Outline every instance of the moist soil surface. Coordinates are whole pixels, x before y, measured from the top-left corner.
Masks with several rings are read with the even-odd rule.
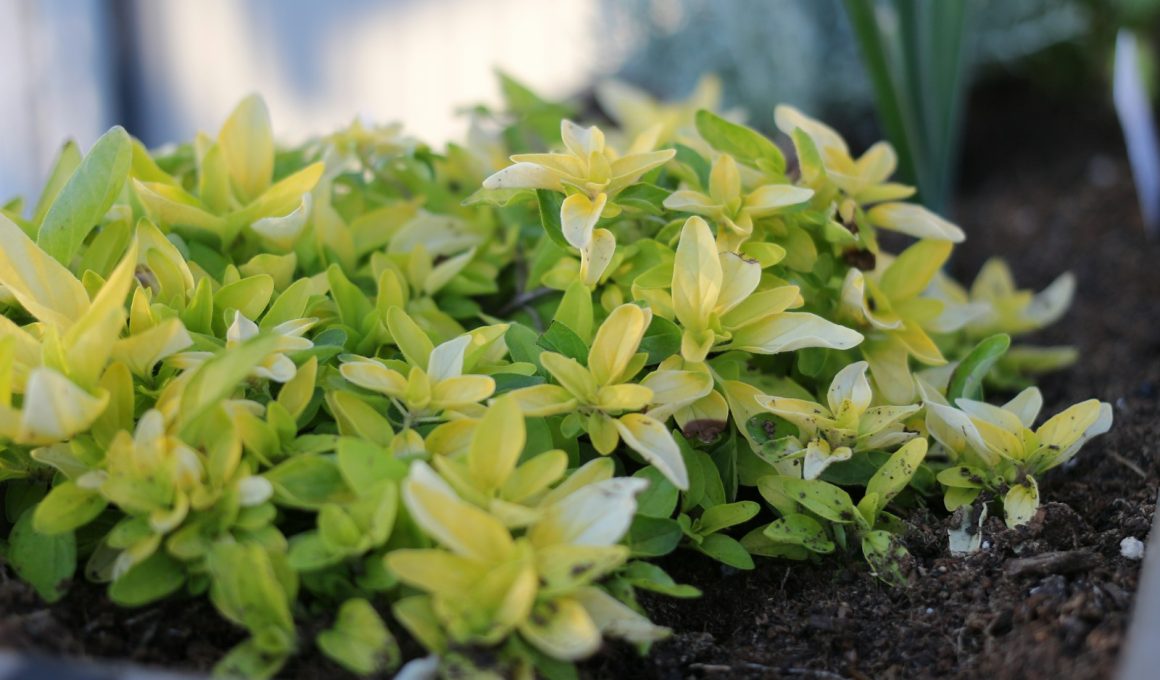
[[[1114,429],[1090,443],[1075,460],[1040,479],[1042,509],[1029,525],[1010,531],[995,517],[984,526],[984,549],[969,557],[950,557],[946,537],[949,519],[939,504],[910,513],[906,542],[915,560],[912,587],[892,588],[872,577],[861,561],[834,559],[812,565],[760,559],[756,571],[740,572],[681,551],[661,563],[676,579],[703,589],[702,599],[642,598],[653,620],[677,631],[643,658],[627,645],[613,643],[580,670],[587,678],[1052,678],[1105,678],[1113,675],[1129,621],[1141,563],[1121,556],[1122,538],[1147,539],[1160,479],[1160,325],[1156,315],[1160,284],[1160,243],[1144,238],[1123,145],[1110,110],[1031,96],[1019,86],[989,88],[973,95],[965,146],[964,177],[954,217],[969,235],[950,266],[957,279],[970,282],[987,256],[1004,254],[1021,286],[1041,289],[1062,271],[1073,270],[1079,282],[1074,306],[1061,323],[1024,341],[1078,346],[1082,359],[1072,368],[1042,380],[1046,415],[1093,396],[1115,405]],[[171,669],[205,671],[242,637],[203,600],[172,601],[131,611],[112,606],[99,587],[77,583],[64,601],[48,607],[0,565],[0,647],[64,656],[124,660]],[[308,651],[287,665],[286,678],[336,678],[345,675],[315,652]],[[404,639],[404,653],[419,651]]]

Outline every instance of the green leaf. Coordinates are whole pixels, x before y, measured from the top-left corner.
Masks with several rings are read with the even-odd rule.
[[[184,437],[188,430],[197,424],[199,419],[211,409],[220,406],[222,401],[228,398],[247,377],[253,369],[275,349],[279,341],[278,336],[262,334],[210,359],[197,368],[182,394],[178,420]]]
[[[273,294],[275,287],[273,278],[267,274],[261,274],[242,279],[222,287],[214,296],[214,304],[215,310],[220,316],[230,310],[236,310],[251,321],[257,319],[266,308]],[[232,315],[224,320],[228,324],[233,322]]]
[[[535,331],[525,325],[513,322],[505,333],[504,338],[510,355],[513,362],[531,363],[536,366],[538,370],[542,370],[539,361],[539,356],[544,349],[538,344],[539,338]]]
[[[694,527],[695,532],[705,536],[748,521],[754,517],[760,511],[760,505],[753,501],[738,501],[738,502],[715,505],[705,510]]]
[[[697,597],[701,596],[701,591],[691,585],[677,584],[668,573],[659,566],[649,562],[641,561],[631,561],[621,571],[620,576],[633,587],[663,594],[670,597],[687,598]]]
[[[318,531],[310,531],[298,534],[291,538],[289,543],[288,560],[289,564],[296,572],[305,573],[316,571],[332,566],[344,560],[347,555],[343,552],[337,552],[324,540]]]
[[[38,233],[38,245],[47,253],[67,266],[87,236],[101,221],[120,193],[126,181],[132,158],[131,138],[123,128],[115,126],[99,138],[88,154],[70,177],[45,214]]]
[[[811,553],[801,546],[776,542],[772,540],[763,533],[764,527],[758,527],[748,532],[740,541],[742,545],[750,554],[764,557],[781,558],[801,561],[808,559]]]
[[[7,560],[14,568],[18,576],[33,587],[44,601],[51,603],[61,600],[76,570],[77,557],[75,536],[72,532],[48,535],[37,532],[33,526],[33,512],[30,508],[22,514],[10,533],[7,554]]]
[[[259,322],[259,329],[267,330],[285,322],[303,318],[310,300],[313,281],[308,278],[300,278],[282,291]]]
[[[702,542],[693,545],[697,550],[723,563],[738,569],[751,570],[755,566],[749,553],[739,541],[725,534],[709,534]]]
[[[382,481],[389,479],[400,481],[406,476],[407,464],[392,456],[388,450],[373,443],[358,439],[344,437],[339,440],[337,448],[337,463],[343,479],[350,488],[358,495],[364,495],[376,489]]]
[[[349,492],[338,465],[332,459],[314,454],[305,454],[290,458],[264,474],[265,478],[273,485],[275,502],[288,507],[319,511],[324,504],[349,498]]]
[[[763,496],[773,494],[775,499],[779,494],[796,502],[825,519],[838,523],[850,523],[862,520],[848,493],[836,486],[819,480],[811,480],[782,476],[767,476],[759,480],[758,487]]]
[[[23,479],[8,479],[0,477],[4,483],[3,487],[4,515],[10,524],[14,524],[25,510],[35,507],[47,494],[47,490],[42,482]],[[0,452],[0,472],[2,472],[5,461],[4,452]]]
[[[863,554],[873,571],[875,576],[888,583],[895,586],[903,586],[907,584],[909,563],[911,558],[908,552],[896,536],[886,531],[877,530],[866,533],[861,542]]]
[[[695,174],[702,188],[707,188],[709,175],[711,170],[710,164],[701,154],[689,147],[678,143],[674,145],[677,153],[675,158],[678,162],[688,166]]]
[[[354,553],[359,552],[362,535],[361,529],[347,511],[335,504],[324,504],[317,515],[319,534],[323,541],[332,551],[340,553]]]
[[[824,470],[820,478],[827,482],[840,486],[865,486],[871,478],[885,462],[889,456],[885,452],[877,451],[865,451],[854,455],[851,459],[832,464]]]
[[[618,205],[630,208],[654,215],[663,215],[664,211],[662,207],[663,201],[670,195],[670,191],[651,183],[641,182],[629,187],[617,194],[615,201]]]
[[[572,247],[565,238],[562,231],[561,210],[565,195],[545,189],[536,190],[541,222],[547,234],[552,241],[567,252],[572,252]]]
[[[642,557],[657,557],[669,554],[679,545],[683,535],[682,528],[676,520],[664,518],[656,518],[644,516],[636,516],[633,521],[625,540],[633,556]]]
[[[588,355],[588,346],[575,332],[563,323],[553,321],[545,332],[538,338],[538,345],[546,350],[558,353],[576,360],[583,365],[587,365]]]
[[[937,476],[937,481],[945,487],[954,488],[981,489],[986,486],[986,473],[978,468],[967,466],[957,466],[941,470]]]
[[[31,220],[32,224],[39,227],[48,211],[64,186],[82,162],[83,157],[76,142],[70,140],[63,145],[58,155],[50,175],[38,200]]]
[[[650,466],[639,470],[632,476],[648,480],[649,486],[637,496],[637,515],[659,518],[670,518],[676,508],[679,497],[679,491],[664,476],[657,468]]]
[[[210,598],[223,616],[249,629],[259,649],[269,654],[290,652],[294,649],[295,629],[290,607],[291,596],[271,556],[262,546],[250,543],[218,542],[209,553],[206,563],[211,577]]]
[[[784,155],[772,141],[749,127],[731,122],[703,108],[696,113],[695,124],[700,135],[716,150],[732,155],[740,162],[756,167],[773,174],[783,174],[786,168]]]
[[[88,523],[99,515],[107,505],[107,501],[96,491],[82,488],[72,481],[67,481],[55,486],[37,506],[33,516],[33,523],[37,532],[44,534],[58,534],[69,532]]]
[[[317,644],[323,653],[344,668],[358,675],[366,675],[396,668],[401,657],[397,643],[374,608],[365,599],[351,599],[343,603],[333,626],[317,635]]]
[[[685,459],[690,478],[690,488],[682,504],[682,508],[687,511],[696,507],[709,508],[726,502],[724,486],[719,470],[711,457],[705,452],[689,447],[687,453]],[[681,453],[686,453],[684,447]]]
[[[237,645],[222,659],[214,667],[212,676],[220,678],[246,678],[252,680],[264,680],[274,677],[290,656],[290,651],[273,652],[262,649],[253,638]]]
[[[762,532],[767,538],[776,543],[783,543],[803,547],[812,552],[826,554],[833,552],[836,545],[830,540],[823,526],[811,516],[803,514],[791,514],[776,520],[765,527]]]
[[[803,180],[811,184],[825,175],[825,167],[819,150],[811,137],[802,128],[795,128],[790,135],[796,152]]]
[[[492,375],[495,382],[495,390],[492,397],[497,397],[507,392],[517,389],[543,384],[546,382],[545,378],[537,375],[528,376],[509,373],[498,373]]]
[[[950,487],[945,489],[944,500],[944,504],[947,510],[952,512],[962,506],[972,504],[981,493],[982,489],[971,489]]]
[[[591,343],[594,323],[593,312],[592,293],[580,279],[575,279],[566,289],[553,317],[553,321],[561,323],[573,331],[586,343]]]
[[[906,487],[925,457],[927,450],[927,441],[921,437],[908,442],[891,455],[887,462],[872,476],[867,485],[867,494],[877,494],[878,498],[874,514],[880,511],[900,492]]]
[[[361,289],[349,280],[339,265],[333,264],[327,270],[327,278],[330,288],[331,295],[339,310],[339,317],[344,325],[355,330],[361,330],[362,322],[373,309],[372,303]]]
[[[131,607],[141,606],[161,599],[173,593],[185,583],[186,574],[184,565],[171,557],[163,551],[159,550],[148,558],[130,569],[111,584],[108,591],[110,599],[120,606]]]
[[[658,364],[663,360],[680,352],[682,331],[674,322],[654,314],[639,346],[639,351],[647,353],[646,366]]]
[[[983,399],[983,383],[990,370],[1005,353],[1010,346],[1011,338],[1006,334],[996,334],[982,340],[961,360],[951,376],[946,395],[949,402],[953,404],[959,397],[978,401]]]

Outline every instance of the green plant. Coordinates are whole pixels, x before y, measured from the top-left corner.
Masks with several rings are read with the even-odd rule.
[[[758,133],[703,109],[649,103],[662,129],[639,132],[628,155],[616,155],[599,129],[560,120],[567,110],[505,78],[508,111],[474,110],[474,117],[503,122],[496,135],[436,151],[392,128],[350,127],[297,148],[277,149],[261,99],[245,99],[218,134],[154,155],[116,128],[83,157],[67,145],[33,216],[6,209],[0,223],[0,483],[4,498],[3,557],[49,602],[65,597],[79,570],[127,608],[169,597],[208,597],[225,619],[251,635],[218,664],[219,674],[268,678],[309,643],[355,674],[391,671],[401,663],[391,619],[434,654],[443,675],[572,677],[572,664],[615,635],[646,648],[669,631],[648,621],[635,592],[697,596],[648,560],[682,549],[743,569],[761,568],[755,556],[814,560],[833,552],[859,552],[882,579],[901,585],[910,576],[903,538],[907,507],[944,488],[948,507],[1001,500],[1012,525],[1030,518],[1036,475],[1070,457],[1086,439],[1111,425],[1108,405],[1085,401],[1032,432],[1038,392],[1027,391],[1001,409],[983,403],[983,385],[1028,379],[1025,363],[1002,367],[1011,337],[1058,318],[1072,293],[1067,277],[1038,297],[1016,289],[1007,270],[989,264],[969,294],[938,271],[963,232],[930,211],[903,201],[913,190],[889,181],[895,154],[883,143],[855,161],[837,132],[786,107],[774,116],[796,145],[800,172],[790,176],[780,148]],[[879,228],[920,239],[894,258],[878,246]],[[331,623],[309,642],[299,624],[316,619]]]
[[[859,43],[864,64],[872,84],[881,124],[897,148],[905,174],[917,181],[920,199],[929,208],[942,212],[948,207],[953,183],[963,109],[965,105],[969,3],[962,0],[927,2],[919,0],[844,0],[847,14]]]

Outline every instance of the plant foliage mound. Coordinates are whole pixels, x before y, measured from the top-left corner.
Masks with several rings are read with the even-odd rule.
[[[437,152],[393,127],[352,126],[295,148],[278,148],[261,99],[243,100],[217,134],[154,153],[115,127],[85,155],[66,144],[35,206],[12,200],[0,216],[0,549],[6,562],[49,603],[64,597],[76,578],[107,584],[109,599],[128,608],[168,598],[208,597],[224,618],[250,635],[217,665],[221,675],[267,678],[311,644],[356,674],[391,671],[403,662],[392,630],[404,630],[431,653],[409,672],[566,677],[610,635],[647,647],[670,632],[650,622],[635,599],[638,590],[695,598],[650,560],[676,551],[746,570],[766,560],[864,559],[883,580],[904,587],[912,572],[904,542],[906,508],[934,499],[962,518],[950,549],[969,553],[985,512],[1002,512],[1010,526],[1028,521],[1040,501],[1036,479],[1112,424],[1109,405],[1089,399],[1039,423],[1042,398],[1030,380],[1076,359],[1070,348],[1010,347],[1012,338],[1060,318],[1074,291],[1068,274],[1039,294],[1017,288],[1006,265],[992,260],[968,289],[940,272],[963,231],[908,199],[915,190],[891,181],[897,156],[884,142],[855,157],[837,132],[787,106],[774,112],[784,146],[716,112],[709,89],[692,102],[661,104],[626,86],[602,88],[603,105],[618,125],[601,128],[572,122],[576,112],[503,78],[507,110],[475,109],[468,141]],[[910,245],[894,256],[878,245],[883,230],[905,234]],[[333,621],[313,639],[303,639],[298,622]],[[999,405],[984,401],[984,387],[1015,395]]]

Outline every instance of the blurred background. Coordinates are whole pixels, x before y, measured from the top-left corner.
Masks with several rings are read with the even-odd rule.
[[[281,140],[292,144],[360,117],[369,122],[402,122],[410,133],[436,146],[466,133],[465,106],[499,101],[495,69],[505,71],[547,98],[574,98],[590,105],[593,86],[608,77],[621,78],[663,98],[686,97],[705,72],[721,76],[725,107],[738,110],[755,128],[772,129],[772,105],[784,101],[834,123],[860,147],[885,134],[900,148],[906,174],[918,183],[924,201],[940,209],[947,204],[960,164],[958,152],[971,109],[1073,103],[1076,108],[1117,108],[1144,212],[1160,215],[1160,183],[1155,134],[1157,0],[545,0],[196,0],[0,0],[0,79],[8,94],[0,102],[0,197],[34,197],[62,141],[69,136],[86,148],[110,125],[121,124],[151,147],[191,138],[196,131],[214,131],[238,100],[254,90],[265,95]]]

